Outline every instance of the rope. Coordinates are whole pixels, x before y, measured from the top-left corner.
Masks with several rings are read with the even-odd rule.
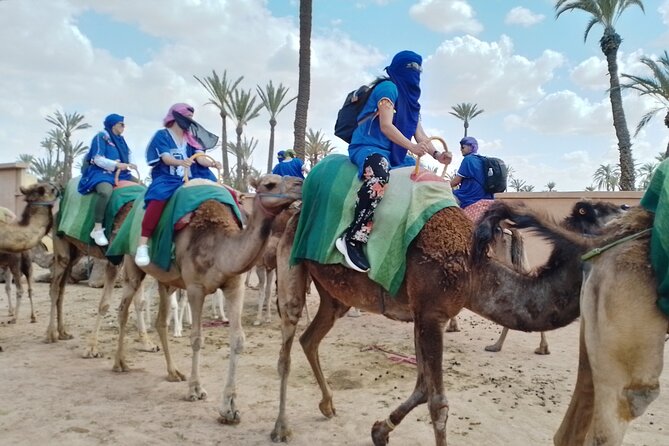
[[[587,261],[599,255],[605,251],[618,245],[624,243],[628,241],[634,240],[643,236],[650,232],[651,232],[652,228],[648,228],[640,232],[632,234],[617,240],[602,247],[595,248],[592,250],[581,256],[581,260]]]

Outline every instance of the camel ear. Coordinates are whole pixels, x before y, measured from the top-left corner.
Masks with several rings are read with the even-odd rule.
[[[28,194],[28,190],[22,186],[20,186],[20,191],[23,195],[27,195]]]
[[[257,189],[259,183],[259,179],[256,177],[251,177],[249,181],[249,183],[253,189]]]

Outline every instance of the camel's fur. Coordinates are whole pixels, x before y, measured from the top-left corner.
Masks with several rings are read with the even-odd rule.
[[[47,342],[54,342],[72,339],[72,335],[67,332],[63,318],[63,304],[65,287],[73,267],[77,260],[86,255],[101,259],[106,260],[105,249],[94,245],[88,245],[66,235],[58,235],[57,227],[53,236],[54,266],[50,289],[51,306],[50,321],[47,331]],[[99,358],[103,356],[98,350],[98,337],[103,318],[108,312],[116,278],[120,268],[107,260],[105,271],[105,278],[102,295],[98,307],[98,312],[95,326],[91,334],[88,347],[83,357],[88,358]],[[135,296],[135,308],[137,319],[139,341],[141,342],[143,351],[155,352],[160,349],[150,340],[143,314],[143,310],[146,304],[141,288]],[[111,242],[115,238],[123,222],[132,208],[133,202],[129,202],[122,207],[114,218],[111,234]]]
[[[0,251],[11,252],[22,252],[35,247],[50,230],[53,223],[52,207],[59,195],[59,189],[51,183],[37,183],[32,185],[20,188],[21,192],[25,197],[26,205],[18,222],[0,223]]]
[[[656,305],[657,296],[656,283],[649,261],[649,234],[637,239],[625,242],[605,251],[585,263],[583,283],[580,296],[581,324],[578,376],[571,402],[554,440],[555,446],[617,446],[622,444],[625,431],[631,420],[641,415],[652,401],[659,395],[659,376],[662,370],[665,336],[669,327],[669,320]],[[542,236],[560,236],[562,245],[574,247],[582,254],[594,247],[601,247],[628,235],[634,234],[652,226],[653,214],[637,207],[606,225],[599,237],[586,239],[570,234],[550,220],[541,215],[520,207],[501,209],[500,214],[522,226],[536,228]],[[571,262],[577,265],[581,261],[576,256]]]
[[[152,264],[140,269],[131,256],[125,256],[126,279],[119,311],[119,333],[118,346],[113,369],[119,371],[129,371],[125,356],[124,343],[129,303],[147,272],[153,275],[159,283],[160,302],[156,325],[167,363],[168,381],[185,381],[185,375],[178,370],[171,357],[167,337],[167,317],[171,294],[175,288],[186,289],[193,316],[193,322],[190,339],[193,351],[191,376],[189,382],[188,399],[194,401],[206,398],[207,394],[200,381],[200,351],[203,345],[201,320],[204,297],[219,289],[223,291],[227,301],[230,324],[230,356],[227,380],[219,413],[221,423],[234,424],[240,422],[240,414],[236,407],[236,372],[239,355],[243,350],[245,337],[241,322],[244,293],[242,274],[253,266],[261,254],[269,236],[272,222],[278,213],[300,197],[302,180],[292,177],[282,177],[270,174],[261,178],[253,185],[256,189],[253,213],[245,229],[240,229],[230,208],[218,202],[206,201],[195,212],[191,224],[175,234],[175,258],[173,267],[167,272]]]
[[[32,275],[33,271],[30,250],[19,253],[4,253],[0,252],[0,268],[5,269],[5,289],[7,294],[9,307],[8,313],[11,318],[9,323],[14,323],[18,320],[23,294],[23,286],[21,280],[22,274],[26,279],[31,309],[31,314],[30,319],[31,323],[35,323],[36,319],[33,302],[33,280]],[[11,293],[11,288],[12,278],[16,288],[16,307],[14,308],[12,304]]]
[[[443,326],[446,320],[454,316],[464,307],[509,328],[530,331],[542,331],[561,327],[573,321],[579,315],[580,264],[574,266],[572,260],[580,249],[561,246],[558,234],[553,241],[558,245],[545,265],[528,275],[517,272],[487,255],[494,233],[492,225],[477,226],[477,241],[471,247],[472,224],[459,208],[445,208],[433,215],[408,248],[405,279],[396,297],[391,297],[377,284],[369,280],[367,276],[339,265],[323,265],[307,261],[291,267],[288,262],[298,218],[292,217],[278,246],[277,264],[280,314],[282,318],[283,341],[278,366],[281,379],[279,413],[271,436],[274,441],[285,441],[292,435],[286,419],[286,397],[292,342],[305,300],[306,275],[310,273],[320,296],[320,306],[312,322],[301,336],[300,341],[323,395],[318,408],[328,418],[335,414],[331,390],[322,372],[318,352],[319,344],[335,323],[352,306],[384,315],[392,319],[414,323],[417,369],[416,385],[411,396],[391,412],[386,420],[376,422],[372,428],[372,439],[375,445],[387,445],[390,433],[416,405],[427,403],[437,446],[446,446],[446,423],[448,416],[448,402],[444,392],[442,363],[443,347]]]

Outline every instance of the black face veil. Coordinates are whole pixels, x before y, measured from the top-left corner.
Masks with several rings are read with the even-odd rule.
[[[176,111],[173,111],[173,116],[177,125],[183,130],[189,132],[201,146],[204,151],[209,150],[215,147],[218,141],[218,136],[210,132],[195,121],[183,115]]]

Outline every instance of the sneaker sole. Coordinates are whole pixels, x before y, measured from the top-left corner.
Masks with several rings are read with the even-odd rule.
[[[369,271],[369,269],[362,269],[358,267],[353,263],[349,257],[343,238],[337,238],[335,244],[337,250],[344,256],[346,264],[349,268],[362,273],[365,273]]]

